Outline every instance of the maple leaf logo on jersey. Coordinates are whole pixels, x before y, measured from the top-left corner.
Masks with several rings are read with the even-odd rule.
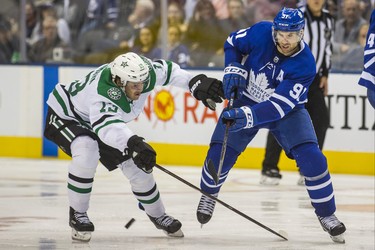
[[[248,96],[253,100],[259,102],[261,102],[265,100],[268,100],[274,91],[274,89],[270,88],[270,85],[267,76],[264,72],[258,73],[256,76],[253,70],[250,70],[250,72],[249,83],[247,87],[247,91],[250,95]]]
[[[120,89],[113,87],[111,88],[107,91],[108,96],[112,99],[115,100],[119,100],[121,97],[121,93]]]

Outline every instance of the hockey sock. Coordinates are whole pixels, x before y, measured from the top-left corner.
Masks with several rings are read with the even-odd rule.
[[[216,186],[215,182],[209,172],[207,167],[207,163],[210,158],[213,163],[217,172],[219,166],[222,144],[213,143],[210,147],[202,170],[202,174],[200,187],[204,191],[211,194],[218,193],[221,187],[225,181],[228,175],[229,171],[235,163],[239,154],[235,150],[228,146],[226,152],[224,159],[221,175],[219,179],[218,185]]]
[[[305,178],[305,184],[313,206],[316,214],[322,217],[328,216],[333,214],[336,209],[334,197],[334,193],[330,175],[327,166],[327,162],[325,157],[322,153],[317,144],[311,143],[306,143],[293,148],[291,152],[296,160],[299,167]]]
[[[70,166],[69,164],[68,187],[68,194],[70,206],[79,212],[85,212],[88,210],[90,198],[91,193],[95,174],[99,159],[99,150],[97,142],[91,138],[87,136],[79,136],[71,143],[72,159]]]

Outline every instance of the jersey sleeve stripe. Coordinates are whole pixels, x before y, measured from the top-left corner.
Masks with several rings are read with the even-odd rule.
[[[110,117],[113,117],[113,115],[105,115],[103,116],[99,119],[93,123],[92,122],[92,127],[95,127],[100,124],[103,123],[104,120]]]
[[[372,50],[365,50],[364,55],[368,55],[373,54],[375,53],[375,49],[370,49]]]
[[[277,99],[287,104],[288,105],[293,109],[295,106],[295,104],[285,97],[275,93],[273,93],[272,96],[273,97],[276,99]]]
[[[375,63],[375,57],[374,57],[369,60],[368,61],[364,66],[365,70],[366,69],[370,66]]]
[[[61,97],[56,89],[56,87],[53,91],[53,94],[56,99],[62,108],[65,115],[68,116],[69,116],[67,108],[67,106],[66,106],[64,101],[62,97]]]
[[[280,115],[281,118],[285,116],[285,112],[283,110],[280,105],[272,101],[270,101],[272,104],[276,109]]]
[[[375,76],[367,72],[363,71],[361,75],[361,79],[362,79],[372,82],[374,85],[375,83]]]
[[[101,129],[111,124],[116,123],[125,123],[125,122],[119,119],[115,119],[117,120],[112,120],[107,122],[101,126],[100,126],[93,131],[97,134],[98,134],[100,129]]]
[[[170,61],[166,61],[167,65],[167,78],[164,84],[162,85],[164,86],[168,84],[170,80],[172,69],[172,63]]]

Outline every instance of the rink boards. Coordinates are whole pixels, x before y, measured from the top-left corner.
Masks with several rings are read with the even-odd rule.
[[[64,159],[68,158],[54,144],[46,140],[42,136],[46,111],[45,101],[49,93],[57,82],[69,82],[81,78],[93,68],[87,67],[59,66],[10,66],[2,65],[0,69],[0,74],[2,78],[0,85],[0,115],[2,119],[0,127],[0,157],[22,157],[39,158],[47,156]],[[220,104],[215,112],[211,111],[195,100],[187,91],[174,87],[159,88],[148,98],[144,114],[128,125],[137,134],[141,135],[154,146],[158,154],[158,160],[159,164],[192,165],[200,166],[204,159],[212,132],[222,109],[227,103]],[[375,144],[374,119],[374,111],[366,99],[366,89],[358,85],[359,74],[330,74],[329,81],[329,95],[326,99],[330,113],[330,125],[324,147],[324,152],[327,157],[331,172],[374,175],[375,158],[374,153]],[[264,153],[265,140],[267,131],[263,129],[248,148],[238,159],[236,167],[245,168],[260,168]],[[294,162],[282,155],[280,166],[283,170],[296,170]],[[212,77],[222,78],[222,70],[191,70],[193,74],[204,73]]]

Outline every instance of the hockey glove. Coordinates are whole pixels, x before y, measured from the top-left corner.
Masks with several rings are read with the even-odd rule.
[[[242,92],[246,89],[247,83],[248,72],[245,67],[241,64],[236,62],[230,64],[224,69],[223,84],[225,98],[229,100],[233,91],[237,91],[237,98],[240,98],[242,96]]]
[[[190,93],[198,100],[202,101],[204,105],[214,111],[216,107],[216,103],[221,103],[224,96],[222,85],[221,81],[214,78],[210,78],[203,74],[201,74],[196,76],[190,80],[189,85]]]
[[[127,144],[131,154],[134,162],[137,166],[139,168],[145,172],[147,173],[151,173],[154,166],[155,166],[156,162],[156,153],[152,147],[144,141],[144,138],[134,135],[129,139]]]
[[[240,108],[236,108],[226,111],[224,111],[222,115],[222,122],[225,124],[230,123],[230,126],[228,130],[231,132],[236,132],[241,130],[244,129],[253,127],[254,122],[251,108],[246,106],[244,106]]]

